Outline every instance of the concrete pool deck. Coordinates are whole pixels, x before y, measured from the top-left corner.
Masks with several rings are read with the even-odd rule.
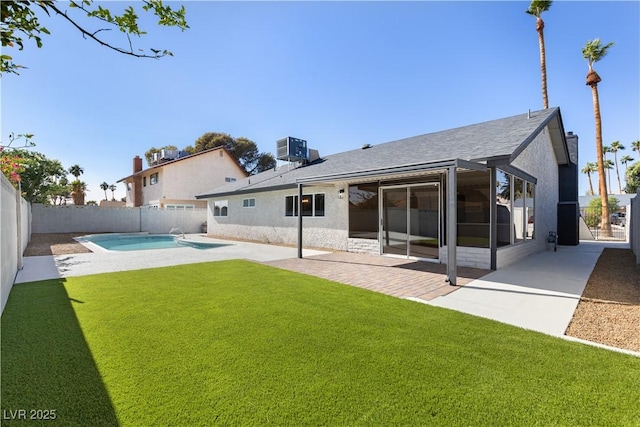
[[[220,244],[220,246],[209,249],[200,249],[189,247],[166,249],[154,249],[139,251],[107,251],[103,249],[99,252],[60,255],[52,256],[39,256],[25,257],[23,261],[23,269],[19,271],[16,277],[15,284],[58,278],[160,267],[214,261],[237,259],[245,259],[258,262],[266,262],[297,257],[297,248],[245,242],[220,240],[204,237],[198,234],[186,235],[189,240]],[[310,256],[324,254],[328,252],[316,250],[305,249],[302,256]]]

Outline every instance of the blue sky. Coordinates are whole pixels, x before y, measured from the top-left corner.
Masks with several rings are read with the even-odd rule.
[[[36,150],[69,166],[77,163],[86,171],[81,177],[88,185],[87,201],[105,198],[98,185],[104,181],[111,184],[131,173],[133,157],[153,146],[175,145],[183,149],[205,132],[214,131],[252,138],[262,151],[275,152],[276,140],[285,136],[301,137],[324,156],[358,147],[519,114],[542,108],[538,44],[534,18],[524,13],[529,2],[185,2],[190,30],[157,27],[151,19],[142,21],[149,35],[134,41],[136,47],[169,48],[176,56],[159,60],[137,59],[112,52],[86,39],[57,16],[41,20],[50,31],[41,50],[28,41],[23,52],[11,52],[15,61],[28,67],[19,74],[2,76],[2,140],[5,144],[10,132],[35,134]],[[630,142],[640,138],[640,2],[590,2],[556,1],[544,17],[550,106],[560,106],[565,128],[579,135],[580,167],[596,158],[591,89],[585,85],[587,65],[580,52],[586,41],[597,37],[617,43],[595,68],[603,79],[599,86],[605,145],[618,139],[637,161],[638,155],[630,151]],[[587,176],[580,175],[580,195],[588,190]],[[124,197],[124,185],[119,183],[116,198]],[[108,3],[113,10],[129,3]]]

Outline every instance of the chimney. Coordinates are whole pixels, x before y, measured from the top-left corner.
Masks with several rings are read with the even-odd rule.
[[[133,160],[133,172],[134,174],[138,172],[142,171],[142,159],[138,156],[136,156]]]

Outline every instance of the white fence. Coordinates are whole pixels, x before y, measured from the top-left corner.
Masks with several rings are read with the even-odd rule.
[[[631,199],[631,212],[627,212],[627,222],[629,229],[629,240],[632,251],[635,253],[637,263],[640,264],[640,189],[639,189],[635,198]]]
[[[16,275],[22,264],[22,255],[30,239],[30,204],[20,197],[19,205],[16,200],[18,192],[4,175],[0,173],[0,275],[1,279],[0,298],[0,312],[4,309]]]
[[[38,204],[32,204],[32,233],[63,233],[80,232],[84,233],[117,232],[134,232],[167,233],[173,228],[179,228],[185,233],[197,233],[202,232],[202,226],[207,220],[207,209],[181,210],[161,210],[145,208],[102,208],[95,206],[53,206]]]

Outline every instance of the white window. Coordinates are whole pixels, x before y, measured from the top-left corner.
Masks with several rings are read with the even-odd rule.
[[[255,198],[250,198],[248,199],[243,199],[243,207],[246,208],[250,208],[255,207]]]
[[[157,172],[155,173],[150,175],[150,185],[154,185],[158,183],[158,174]]]
[[[217,200],[219,201],[214,201],[214,216],[220,216],[224,217],[228,216],[228,201],[226,200]]]
[[[192,210],[194,209],[194,205],[182,204],[168,204],[164,207],[168,210]]]

